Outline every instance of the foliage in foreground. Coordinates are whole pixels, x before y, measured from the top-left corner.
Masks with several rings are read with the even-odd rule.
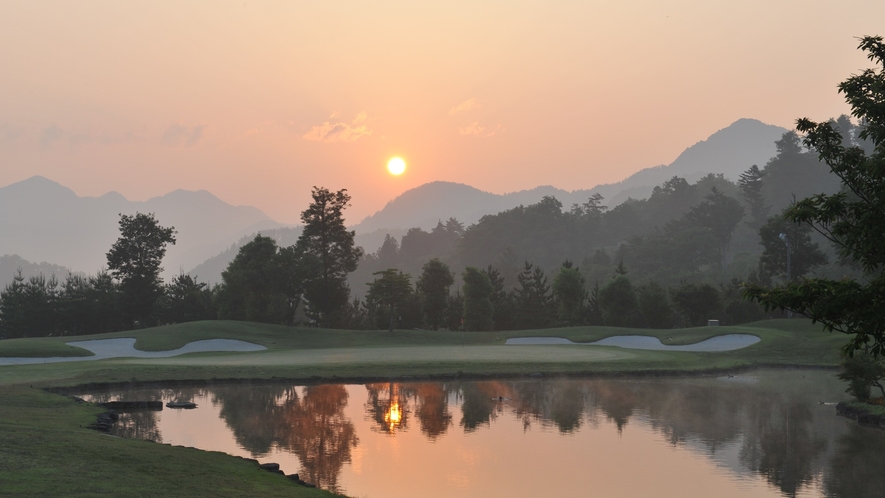
[[[786,309],[805,315],[822,324],[829,330],[835,330],[852,336],[844,351],[850,355],[859,349],[876,357],[885,355],[885,238],[885,105],[885,44],[882,37],[863,37],[858,48],[868,53],[868,58],[880,66],[850,77],[838,86],[851,106],[853,115],[865,125],[859,135],[861,139],[873,141],[874,149],[869,155],[859,146],[845,146],[843,135],[830,122],[818,123],[803,118],[798,121],[797,128],[806,134],[804,141],[808,147],[818,152],[820,157],[843,182],[843,190],[833,195],[819,194],[799,201],[785,213],[790,221],[809,224],[839,248],[842,257],[861,267],[864,272],[864,280],[815,278],[774,288],[752,286],[747,289],[747,296],[757,300],[768,309]]]

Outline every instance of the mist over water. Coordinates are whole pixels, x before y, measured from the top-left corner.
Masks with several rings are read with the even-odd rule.
[[[320,486],[355,496],[586,496],[595,492],[607,496],[660,496],[663,488],[669,496],[802,496],[852,497],[875,496],[885,482],[883,474],[885,434],[836,416],[831,402],[844,399],[843,386],[830,371],[757,371],[737,376],[623,380],[575,379],[384,383],[357,385],[227,385],[204,388],[151,389],[89,394],[94,400],[131,399],[193,400],[200,406],[195,410],[126,413],[114,429],[117,435],[224,452],[280,464],[282,469]]]

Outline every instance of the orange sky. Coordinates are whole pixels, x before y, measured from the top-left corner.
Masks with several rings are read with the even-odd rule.
[[[499,194],[546,184],[572,190],[622,179],[638,169],[672,161],[683,149],[744,116],[787,127],[802,115],[821,120],[848,111],[835,86],[850,74],[871,65],[856,48],[856,36],[884,33],[885,2],[877,0],[730,1],[688,0],[412,2],[130,1],[53,2],[36,0],[0,3],[0,186],[40,174],[72,188],[80,195],[99,195],[112,190],[138,201],[179,188],[209,190],[229,203],[254,205],[278,221],[294,223],[307,204],[311,185],[349,189],[354,198],[349,220],[356,223],[405,190],[433,180],[457,181]],[[403,177],[391,177],[384,166],[392,155],[402,155],[410,165]]]

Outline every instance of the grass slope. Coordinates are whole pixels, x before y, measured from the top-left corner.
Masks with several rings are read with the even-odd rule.
[[[102,409],[93,405],[76,404],[72,399],[25,387],[4,387],[0,391],[0,469],[0,494],[7,496],[98,496],[233,497],[246,496],[331,497],[336,495],[322,491],[298,486],[282,476],[260,470],[257,463],[220,453],[158,444],[139,440],[126,440],[100,434],[86,427]]]
[[[94,420],[98,408],[74,404],[70,399],[42,392],[38,387],[138,381],[167,381],[245,378],[327,379],[414,376],[552,373],[687,372],[764,364],[836,366],[845,336],[827,332],[805,320],[772,320],[741,326],[663,330],[581,327],[505,332],[463,333],[440,331],[346,331],[299,328],[240,322],[206,321],[104,335],[0,341],[0,355],[53,356],[82,352],[64,345],[66,341],[135,336],[137,349],[156,351],[174,349],[194,340],[220,338],[237,339],[264,345],[268,350],[250,353],[201,353],[161,359],[116,359],[70,363],[0,366],[0,481],[3,491],[18,495],[76,495],[258,496],[332,496],[293,485],[282,477],[258,471],[254,463],[221,454],[108,437],[82,427]],[[671,344],[688,344],[727,333],[751,333],[763,339],[751,347],[729,352],[703,353],[629,350],[611,347],[563,346],[504,346],[509,337],[544,336],[565,337],[577,342],[588,342],[615,335],[651,335]]]

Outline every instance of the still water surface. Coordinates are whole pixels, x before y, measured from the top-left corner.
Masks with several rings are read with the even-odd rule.
[[[885,497],[885,431],[867,428],[835,415],[834,406],[820,403],[845,399],[844,388],[831,371],[755,371],[735,376],[629,380],[569,379],[383,383],[359,385],[227,385],[204,388],[148,389],[88,394],[94,400],[192,400],[200,406],[194,410],[142,411],[123,415],[115,430],[118,435],[224,452],[280,464],[285,473],[299,473],[303,479],[354,497],[489,497],[493,496],[624,497],[648,496],[699,497]]]

